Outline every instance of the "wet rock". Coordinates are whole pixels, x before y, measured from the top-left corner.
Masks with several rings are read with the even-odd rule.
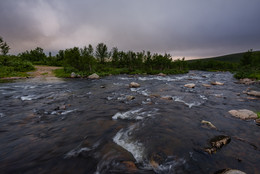
[[[246,173],[239,170],[233,169],[225,169],[215,172],[215,174],[246,174]]]
[[[72,72],[70,76],[72,78],[76,78],[76,76],[77,76],[75,72]]]
[[[216,128],[211,122],[204,120],[202,120],[201,123],[202,124],[214,129],[216,129]]]
[[[217,81],[214,81],[210,83],[213,85],[223,85],[225,84]]]
[[[248,78],[243,78],[245,79],[240,79],[238,83],[243,84],[249,85],[255,83],[255,81]]]
[[[158,94],[151,94],[150,97],[155,98],[159,98],[161,96]]]
[[[245,93],[252,96],[260,97],[260,91],[250,91],[248,92]]]
[[[174,99],[170,96],[164,96],[162,97],[161,98],[161,99],[168,100],[172,100]]]
[[[100,78],[99,75],[96,74],[96,73],[92,73],[94,74],[88,76],[89,79],[99,79]]]
[[[123,161],[122,163],[128,171],[136,171],[137,169],[137,168],[134,162],[130,161]]]
[[[140,86],[141,85],[135,82],[131,82],[129,85],[130,88],[139,88]]]
[[[126,99],[130,101],[131,100],[135,99],[135,97],[130,95],[126,96]]]
[[[154,153],[150,156],[150,160],[149,161],[150,165],[154,168],[158,168],[159,166],[160,165],[165,162],[165,161],[167,157],[163,152],[157,152],[159,153]]]
[[[101,85],[100,88],[105,88],[105,86]]]
[[[209,84],[202,84],[203,86],[208,88],[212,86]]]
[[[159,73],[158,76],[166,77],[165,76],[167,75],[163,73]]]
[[[66,110],[66,105],[62,105],[61,107],[60,105],[58,109],[61,110]]]
[[[231,140],[232,139],[228,136],[222,135],[218,136],[217,136],[211,139],[210,142],[211,147],[205,148],[204,151],[210,154],[216,153],[217,151],[217,150],[221,149],[224,145],[228,144]]]
[[[257,118],[257,114],[252,111],[246,109],[242,109],[240,110],[230,110],[229,113],[233,116],[244,120],[249,119],[255,119]]]
[[[194,88],[195,86],[195,84],[191,83],[190,84],[186,84],[183,86],[190,88]]]
[[[256,124],[260,126],[260,118],[259,118],[255,120]]]

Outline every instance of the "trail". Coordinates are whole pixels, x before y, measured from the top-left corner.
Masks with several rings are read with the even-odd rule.
[[[53,74],[53,70],[60,69],[63,67],[46,66],[35,66],[36,70],[32,72],[28,73],[33,77],[55,77],[54,72]]]

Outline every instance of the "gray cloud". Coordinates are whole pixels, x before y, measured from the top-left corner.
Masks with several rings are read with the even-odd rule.
[[[8,42],[11,47],[11,53],[16,53],[39,46],[43,48],[47,51],[55,51],[75,46],[81,47],[88,44],[95,45],[100,42],[105,42],[110,48],[117,45],[118,49],[139,51],[144,50],[149,50],[162,53],[167,52],[179,57],[200,57],[220,55],[235,52],[240,52],[252,48],[256,50],[260,49],[260,23],[258,22],[260,14],[258,8],[260,5],[260,0],[196,0],[192,1],[184,0],[130,0],[132,1],[118,0],[103,1],[99,0],[77,0],[73,1],[67,0],[0,0],[0,35]]]

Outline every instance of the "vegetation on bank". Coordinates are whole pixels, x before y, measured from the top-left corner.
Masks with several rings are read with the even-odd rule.
[[[43,49],[38,47],[33,50],[22,52],[16,56],[7,54],[10,48],[0,36],[0,50],[2,54],[0,57],[0,77],[23,76],[27,76],[25,72],[33,70],[35,65],[63,66],[65,69],[58,69],[54,72],[57,77],[69,77],[72,72],[76,73],[82,77],[87,76],[93,73],[96,73],[101,76],[113,74],[157,74],[161,73],[168,74],[176,74],[185,73],[189,70],[220,71],[229,71],[234,72],[236,78],[243,78],[247,77],[256,79],[260,79],[260,52],[254,52],[251,50],[243,54],[236,54],[214,58],[186,61],[184,58],[176,60],[172,60],[170,54],[159,54],[146,51],[137,52],[131,51],[124,52],[115,47],[110,51],[104,43],[99,43],[94,49],[91,44],[82,48],[75,47],[64,50],[60,50],[57,55],[53,56],[50,54],[46,56]],[[240,61],[235,61],[235,56]]]

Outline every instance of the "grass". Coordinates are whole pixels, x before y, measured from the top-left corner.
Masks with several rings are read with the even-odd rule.
[[[260,112],[256,112],[257,115],[260,120]]]
[[[61,69],[57,69],[53,71],[56,77],[63,78],[65,78],[70,77],[70,73],[65,72],[63,68]]]

